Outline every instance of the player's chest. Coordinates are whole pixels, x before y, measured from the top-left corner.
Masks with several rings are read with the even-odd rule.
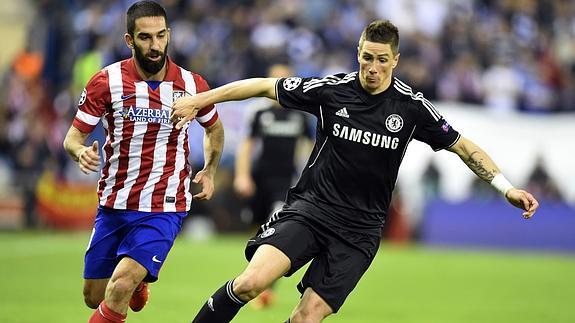
[[[390,105],[362,105],[330,104],[332,105],[322,106],[321,116],[324,128],[329,136],[360,142],[371,142],[371,138],[379,137],[384,139],[388,138],[396,140],[407,140],[413,133],[415,125],[413,119],[408,110],[403,109]]]
[[[170,116],[173,104],[177,99],[185,95],[185,92],[171,82],[161,82],[155,86],[151,86],[145,82],[134,82],[136,83],[125,84],[121,88],[112,89],[112,99],[109,112],[113,118],[117,120],[156,124],[171,125]]]

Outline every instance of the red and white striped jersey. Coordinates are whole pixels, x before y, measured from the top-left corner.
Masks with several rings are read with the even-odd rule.
[[[84,133],[90,133],[101,119],[106,133],[106,141],[102,148],[104,161],[98,187],[100,205],[116,209],[125,209],[149,212],[184,212],[190,209],[192,198],[189,188],[191,179],[191,167],[188,161],[189,150],[188,143],[187,126],[178,131],[169,118],[173,103],[179,97],[209,90],[207,82],[200,76],[184,69],[167,59],[167,72],[163,81],[144,81],[137,72],[134,59],[130,58],[107,66],[98,73],[89,81],[80,98],[78,111],[73,122],[73,126]],[[219,119],[214,105],[201,109],[195,119],[204,127],[208,127]]]

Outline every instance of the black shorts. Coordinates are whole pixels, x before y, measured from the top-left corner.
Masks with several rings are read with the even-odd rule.
[[[282,214],[279,220],[273,221],[267,226],[262,226],[256,235],[248,241],[245,251],[246,259],[250,260],[259,246],[266,244],[272,245],[286,254],[291,261],[291,268],[285,276],[290,276],[310,261],[312,262],[297,287],[301,294],[309,287],[313,289],[330,306],[334,313],[338,312],[347,297],[355,287],[371,263],[377,251],[379,244],[379,237],[373,237],[370,245],[376,250],[370,250],[371,257],[365,252],[353,246],[327,231],[298,214]]]

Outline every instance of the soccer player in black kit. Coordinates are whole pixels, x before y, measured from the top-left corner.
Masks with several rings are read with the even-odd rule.
[[[192,322],[230,322],[244,304],[252,299],[273,282],[283,276],[289,276],[310,261],[310,265],[297,287],[303,295],[287,322],[319,322],[329,315],[338,311],[372,261],[379,247],[381,229],[384,223],[399,167],[408,144],[413,139],[427,143],[434,150],[446,149],[458,155],[477,176],[497,188],[511,204],[523,210],[523,218],[530,218],[538,207],[538,202],[530,193],[513,187],[486,153],[474,143],[460,135],[423,96],[391,74],[399,61],[399,37],[397,28],[391,22],[378,20],[371,23],[363,30],[358,47],[359,71],[320,78],[252,79],[242,80],[175,102],[171,119],[179,126],[192,119],[200,108],[215,103],[261,96],[275,99],[284,107],[309,112],[317,117],[317,134],[315,147],[297,185],[289,190],[285,206],[249,240],[245,252],[249,264],[240,275],[226,283],[210,297]]]

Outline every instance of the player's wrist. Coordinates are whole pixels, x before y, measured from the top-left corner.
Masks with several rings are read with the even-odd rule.
[[[507,194],[510,190],[515,188],[505,177],[503,174],[499,173],[494,177],[490,183],[493,187],[499,191],[504,197],[507,197]]]

